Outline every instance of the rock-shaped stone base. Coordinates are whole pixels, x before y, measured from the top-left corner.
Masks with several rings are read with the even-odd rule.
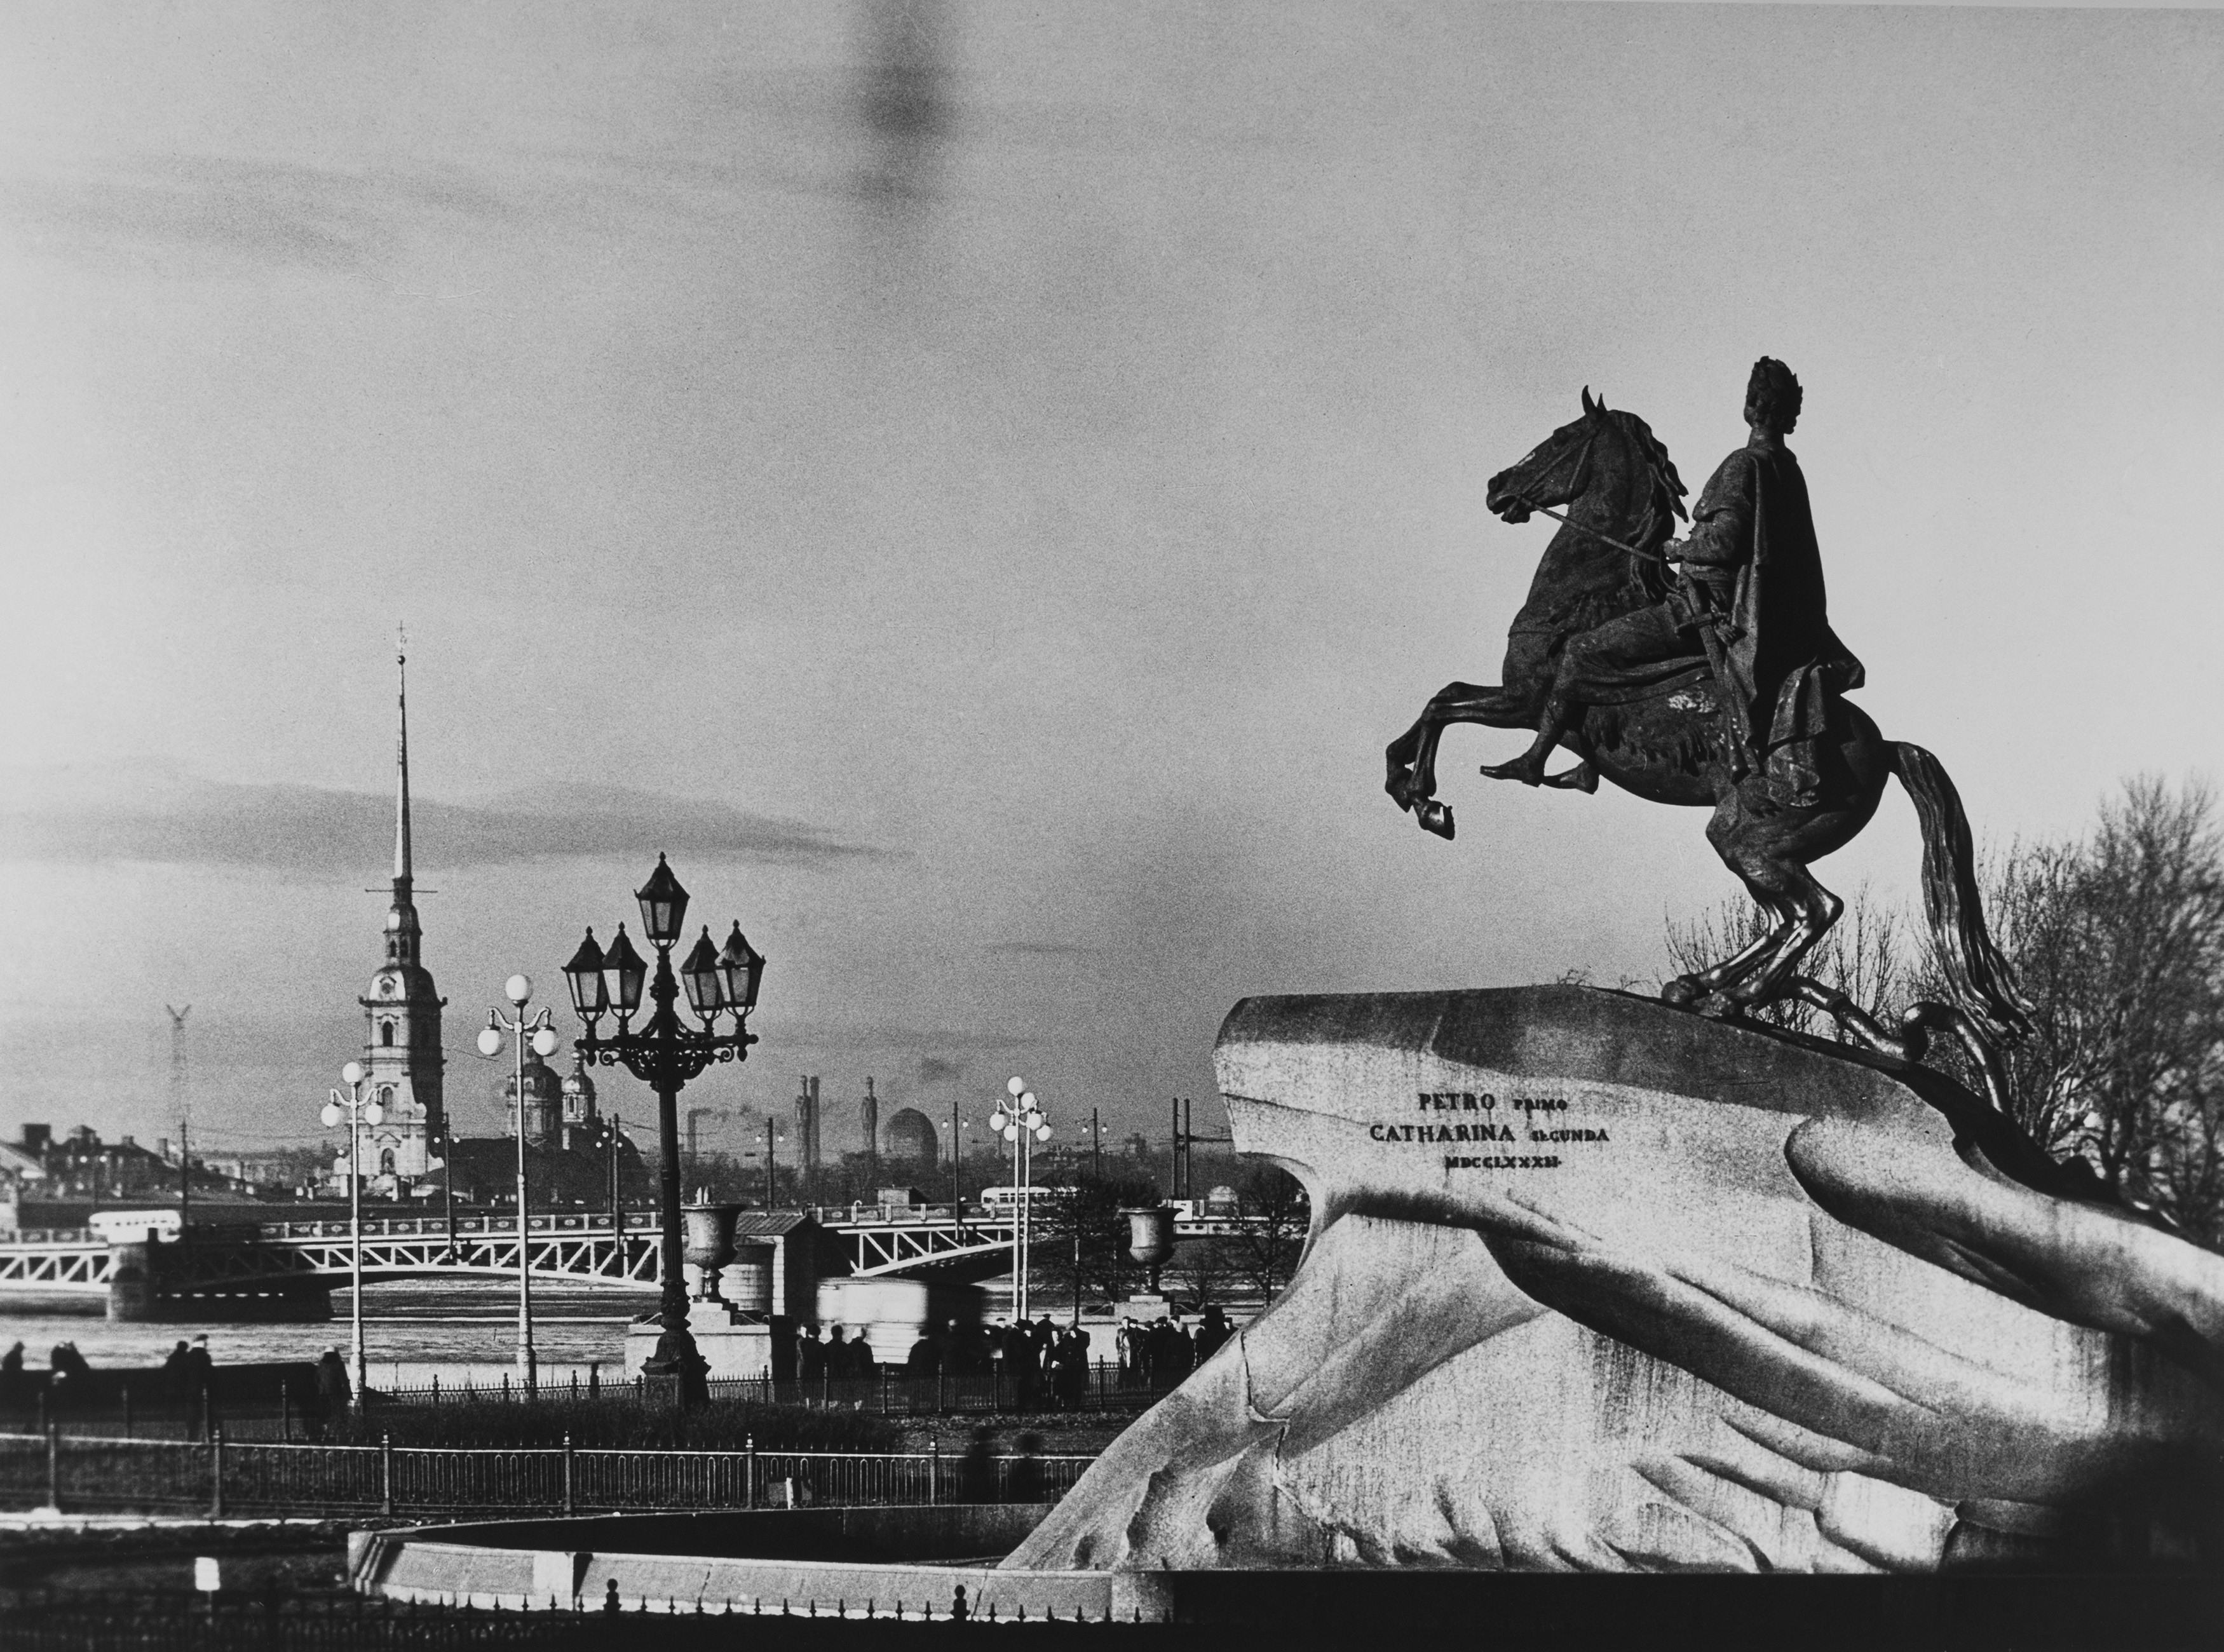
[[[1492,992],[1246,1000],[1223,1026],[1215,1059],[1239,1147],[1282,1163],[1307,1183],[1315,1217],[1303,1266],[1272,1308],[1113,1447],[1007,1565],[1041,1568],[1375,1566],[1841,1573],[2216,1563],[2224,1469],[2224,1258],[2074,1191],[2013,1127],[1939,1076],[1766,1029],[1722,1024],[1618,993],[1554,987]]]

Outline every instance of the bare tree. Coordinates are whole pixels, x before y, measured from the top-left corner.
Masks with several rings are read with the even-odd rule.
[[[1822,984],[1843,992],[1857,1004],[1874,1010],[1905,997],[1911,984],[1905,944],[1908,926],[1898,911],[1874,899],[1866,880],[1853,894],[1839,923],[1805,955],[1799,970]],[[1666,947],[1677,974],[1693,974],[1737,953],[1772,930],[1775,919],[1752,900],[1734,897],[1688,922],[1666,921]],[[1766,1023],[1820,1037],[1840,1037],[1839,1031],[1828,1016],[1800,999],[1783,999],[1762,1007],[1756,1015]]]
[[[2010,1056],[2018,1121],[2049,1151],[2081,1156],[2110,1189],[2158,1208],[2189,1230],[2215,1238],[2224,1226],[2224,848],[2209,789],[2195,782],[2176,791],[2148,776],[2129,783],[2120,800],[2104,805],[2097,830],[2085,842],[2015,849],[1986,869],[1988,911],[2036,1012],[2033,1035]]]
[[[1160,1201],[1154,1183],[1138,1177],[1096,1177],[1077,1174],[1056,1178],[1053,1184],[1071,1188],[1071,1196],[1037,1207],[1031,1249],[1035,1266],[1048,1275],[1061,1295],[1118,1299],[1140,1271],[1128,1253],[1128,1222],[1122,1212],[1131,1207],[1156,1205]]]
[[[2007,1053],[2011,1111],[2034,1141],[2056,1157],[2081,1158],[2108,1189],[2212,1240],[2224,1239],[2224,846],[2210,790],[2196,781],[2176,791],[2151,776],[2131,781],[2085,840],[2012,845],[1981,865],[1987,919],[2034,1009],[2031,1035]],[[1947,999],[1943,973],[1919,926],[1871,899],[1866,886],[1855,894],[1838,927],[1810,955],[1803,971],[1876,1012],[1894,1012],[1918,998]],[[1731,955],[1769,923],[1758,908],[1734,901],[1686,924],[1667,924],[1667,951],[1681,973]],[[1801,1031],[1829,1033],[1829,1019],[1800,1003],[1777,1003],[1759,1012],[1762,1019]],[[1977,1088],[1977,1080],[1954,1040],[1935,1039],[1928,1061]]]
[[[1253,1289],[1268,1297],[1292,1276],[1311,1220],[1310,1206],[1302,1183],[1274,1164],[1260,1164],[1245,1169],[1236,1187],[1244,1222],[1242,1235],[1230,1242],[1228,1254],[1235,1269]]]
[[[1182,1250],[1177,1263],[1166,1271],[1168,1283],[1176,1267],[1189,1300],[1185,1311],[1200,1312],[1210,1303],[1227,1300],[1232,1286],[1242,1277],[1242,1271],[1227,1239],[1210,1236]]]

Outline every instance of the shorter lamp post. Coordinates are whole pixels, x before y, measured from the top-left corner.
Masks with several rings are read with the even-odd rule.
[[[351,1134],[349,1159],[351,1249],[351,1404],[362,1408],[367,1371],[363,1309],[360,1144],[360,1127],[365,1123],[376,1128],[383,1120],[383,1109],[375,1098],[365,1095],[365,1068],[358,1062],[349,1062],[340,1074],[346,1090],[333,1089],[320,1117],[326,1128],[337,1127],[345,1119]]]
[[[765,1209],[768,1214],[775,1208],[775,1171],[776,1142],[784,1138],[784,1133],[777,1129],[773,1119],[768,1116],[764,1124],[765,1143],[761,1156],[765,1164]],[[754,1150],[742,1155],[749,1159],[760,1157]]]
[[[528,1018],[524,1012],[534,991],[531,978],[518,973],[505,982],[505,994],[515,1009],[515,1015],[506,1018],[499,1010],[490,1010],[489,1025],[478,1035],[477,1046],[482,1055],[492,1058],[502,1054],[505,1031],[515,1035],[515,1090],[516,1110],[516,1180],[519,1313],[516,1363],[521,1382],[528,1392],[537,1388],[537,1366],[533,1339],[530,1290],[528,1170],[524,1056],[528,1041],[534,1052],[544,1058],[557,1050],[559,1041],[551,1025],[552,1012],[545,1008]]]
[[[1034,1096],[1022,1079],[1015,1075],[1008,1081],[1008,1107],[1001,1100],[989,1119],[989,1128],[1001,1135],[1013,1154],[1014,1200],[1015,1302],[1018,1320],[1025,1321],[1028,1311],[1028,1285],[1032,1150],[1037,1142],[1046,1142],[1052,1132]]]
[[[722,950],[706,928],[675,974],[669,953],[681,935],[689,897],[660,854],[658,866],[636,894],[644,934],[656,950],[654,976],[621,928],[607,949],[597,944],[591,929],[565,969],[576,1009],[587,1031],[573,1045],[584,1062],[624,1066],[654,1090],[658,1099],[662,1335],[644,1373],[678,1378],[683,1403],[705,1399],[704,1365],[688,1329],[677,1104],[679,1090],[713,1062],[743,1060],[757,1037],[746,1030],[749,1015],[756,1005],[766,959],[748,943],[736,922]],[[700,1028],[688,1026],[676,1009],[682,981]],[[643,1025],[635,1026],[645,985],[654,1008]],[[618,1021],[614,1033],[603,1031],[599,1018],[612,1012]],[[731,1014],[731,1030],[720,1030],[719,1018]]]

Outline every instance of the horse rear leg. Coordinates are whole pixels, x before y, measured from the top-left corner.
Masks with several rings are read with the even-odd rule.
[[[1690,974],[1677,977],[1663,985],[1660,996],[1666,1002],[1683,1006],[1696,1006],[1758,968],[1772,950],[1782,944],[1794,921],[1791,914],[1754,886],[1747,884],[1748,893],[1772,919],[1772,927],[1728,959]]]
[[[1723,795],[1708,827],[1708,837],[1720,857],[1773,920],[1770,931],[1719,964],[1666,984],[1662,995],[1668,1001],[1729,1012],[1759,1006],[1786,994],[1799,962],[1840,918],[1843,903],[1816,880],[1795,854],[1818,823],[1812,814],[1751,813],[1737,791]]]
[[[1818,882],[1804,867],[1791,861],[1767,861],[1756,870],[1742,870],[1750,887],[1768,890],[1774,898],[1768,903],[1773,911],[1788,912],[1789,922],[1780,923],[1768,938],[1756,965],[1722,990],[1732,1003],[1744,1008],[1756,1007],[1785,994],[1800,962],[1835,924],[1843,912],[1843,902]]]

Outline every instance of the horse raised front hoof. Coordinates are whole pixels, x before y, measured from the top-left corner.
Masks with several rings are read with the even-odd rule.
[[[1435,799],[1429,799],[1412,805],[1417,822],[1423,829],[1449,841],[1454,839],[1456,831],[1453,812],[1450,806]]]

